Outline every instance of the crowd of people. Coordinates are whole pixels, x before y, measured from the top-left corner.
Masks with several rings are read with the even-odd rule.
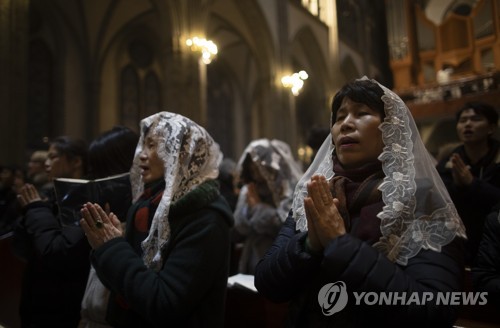
[[[254,276],[258,293],[273,302],[289,304],[284,327],[363,327],[378,321],[388,326],[425,326],[451,327],[459,316],[460,307],[440,303],[434,298],[423,304],[375,305],[348,303],[339,308],[332,299],[363,292],[416,294],[420,295],[463,291],[467,274],[471,274],[474,292],[487,292],[489,303],[500,301],[500,142],[492,138],[498,126],[498,109],[484,103],[467,103],[456,112],[456,127],[459,144],[436,160],[426,149],[410,111],[401,98],[376,81],[364,78],[346,83],[333,97],[329,129],[315,132],[313,158],[304,168],[295,160],[290,146],[282,140],[262,138],[250,141],[237,161],[225,157],[218,145],[204,128],[183,115],[162,111],[141,120],[138,134],[121,125],[104,132],[88,145],[84,140],[62,135],[50,141],[47,148],[32,152],[26,168],[2,166],[0,185],[0,232],[12,234],[14,253],[26,263],[19,311],[22,327],[157,327],[168,324],[181,327],[223,327],[228,275],[239,273]],[[106,182],[105,198],[91,199],[78,188],[61,197],[53,183],[70,179],[115,181],[115,176],[126,177],[119,190]],[[77,198],[76,219],[62,210],[64,201]]]

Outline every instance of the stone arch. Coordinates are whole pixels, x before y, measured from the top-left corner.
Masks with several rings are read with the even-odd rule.
[[[292,42],[292,64],[294,71],[305,70],[308,74],[308,79],[305,81],[303,89],[296,98],[296,116],[298,139],[299,144],[304,145],[310,130],[313,126],[321,126],[328,127],[329,115],[327,94],[331,93],[334,90],[326,90],[330,83],[328,74],[329,70],[319,44],[317,38],[313,32],[309,27],[304,27],[297,32]]]
[[[242,18],[245,23],[245,32],[240,34],[245,35],[245,38],[249,44],[256,59],[259,75],[262,80],[274,81],[275,65],[274,59],[276,55],[271,32],[264,14],[261,7],[253,1],[237,1],[236,5],[242,14]],[[242,28],[240,23],[237,28]]]
[[[120,51],[121,55],[121,63],[126,65],[119,70],[123,71],[124,67],[128,70],[133,70],[137,78],[135,94],[137,95],[137,110],[135,122],[130,120],[129,126],[133,128],[137,127],[141,119],[152,114],[156,111],[160,111],[160,105],[162,102],[160,88],[161,90],[161,82],[158,74],[155,69],[155,64],[161,61],[158,49],[155,45],[154,38],[149,37],[154,33],[145,27],[141,26],[137,28],[144,33],[125,33],[124,38],[120,47],[125,47],[124,51]],[[133,90],[125,90],[121,87],[119,90],[121,100],[125,94],[130,94]],[[119,108],[123,109],[122,103]]]
[[[258,67],[253,51],[244,37],[228,22],[221,17],[213,16],[210,20],[210,28],[209,32],[210,38],[215,40],[219,48],[218,57],[207,68],[207,108],[208,112],[207,119],[207,127],[217,141],[227,140],[220,144],[226,156],[237,157],[242,148],[243,140],[251,138],[252,125],[251,125],[253,113],[250,109],[254,100],[253,95],[257,86],[256,78]],[[210,128],[221,125],[227,127],[224,131]],[[225,98],[219,97],[221,92],[226,94]]]
[[[26,129],[27,140],[32,140],[39,137],[38,133],[44,130],[45,136],[50,138],[67,133],[65,129],[66,105],[65,93],[66,89],[66,69],[70,60],[75,59],[73,63],[78,72],[78,66],[82,60],[82,56],[69,58],[68,54],[82,53],[79,51],[70,51],[75,48],[81,50],[81,46],[74,36],[74,30],[65,27],[66,21],[63,11],[59,9],[55,3],[42,4],[36,1],[30,1],[29,5],[30,19],[30,40],[28,46],[28,88],[31,88],[30,93],[34,92],[33,88],[44,88],[45,105],[46,111],[40,120],[30,121],[30,128]],[[32,117],[33,111],[37,111],[36,107],[41,103],[35,104],[37,96],[31,94],[27,105],[28,117]],[[43,67],[45,80],[39,81],[42,77],[35,71]],[[44,63],[40,62],[41,56],[45,56]],[[38,87],[33,84],[37,81],[41,82]]]
[[[224,116],[225,125],[232,128],[226,131],[228,139],[231,139],[231,144],[225,145],[227,154],[237,158],[250,139],[266,136],[269,132],[272,121],[271,111],[267,110],[271,107],[274,78],[273,57],[273,44],[266,20],[259,5],[251,1],[223,1],[211,14],[208,21],[207,35],[218,44],[219,51],[217,59],[208,66],[208,80],[213,82],[207,84],[208,94],[213,96],[217,90],[213,90],[215,75],[224,76],[231,81],[230,86],[225,88],[226,92],[231,90],[231,114]],[[213,112],[222,108],[227,104],[219,106],[215,103],[209,103],[208,126],[213,126],[213,118],[221,116]],[[208,98],[213,102],[215,98]]]
[[[237,79],[227,63],[222,59],[218,59],[207,66],[207,124],[206,129],[219,145],[224,156],[237,160],[238,154],[236,151],[236,144],[239,135],[249,132],[234,125],[238,111],[242,109],[240,88],[237,87]]]
[[[162,46],[162,36],[157,33],[156,22],[160,19],[156,19],[155,15],[147,14],[130,20],[121,26],[106,45],[106,48],[99,59],[100,67],[101,90],[106,90],[106,92],[100,92],[99,107],[103,110],[99,111],[101,126],[101,130],[109,128],[103,124],[111,125],[125,120],[127,126],[135,130],[138,129],[140,119],[150,115],[154,112],[161,110],[164,103],[165,87],[165,69],[168,59],[161,56],[164,52]],[[134,70],[138,80],[137,87],[138,103],[137,112],[133,120],[129,114],[126,120],[122,115],[123,105],[122,73],[125,68]]]

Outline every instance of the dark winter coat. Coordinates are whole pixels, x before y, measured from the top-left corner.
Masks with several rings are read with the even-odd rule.
[[[476,264],[472,269],[473,285],[476,290],[488,292],[488,301],[495,302],[496,304],[500,304],[500,203],[491,214],[487,218],[484,226],[483,235],[478,252]]]
[[[15,229],[14,238],[14,247],[17,254],[25,258],[27,262],[23,278],[23,283],[20,307],[20,314],[23,327],[61,327],[68,328],[77,326],[80,318],[81,302],[85,289],[90,266],[89,259],[90,247],[82,229],[75,225],[62,228],[54,213],[52,203],[39,201],[29,204],[25,209],[25,214]]]
[[[208,203],[201,199],[185,202],[184,206],[172,208],[169,214],[171,233],[164,255],[163,268],[158,272],[148,269],[128,241],[132,238],[128,233],[131,229],[127,229],[127,238],[115,238],[92,252],[91,260],[101,280],[112,292],[108,306],[107,321],[115,327],[222,327],[224,320],[225,296],[229,265],[229,231],[233,223],[232,212],[224,198],[219,195]]]
[[[461,239],[457,239],[443,248],[441,252],[422,250],[414,257],[409,260],[407,266],[401,266],[391,262],[368,243],[348,233],[333,240],[322,253],[312,255],[306,251],[304,244],[307,233],[296,232],[294,219],[290,215],[275,242],[266,255],[258,264],[256,270],[255,283],[259,292],[271,300],[277,302],[290,302],[286,327],[367,327],[371,326],[392,327],[451,327],[457,316],[456,308],[448,306],[437,306],[429,302],[424,305],[398,306],[356,305],[353,292],[412,292],[461,291],[463,275],[463,249]],[[349,298],[346,308],[330,316],[323,315],[318,299],[318,293],[325,284],[343,281],[346,285]]]
[[[456,186],[453,181],[451,169],[447,164],[449,161],[449,157],[444,159],[438,163],[437,169],[442,179],[445,184],[461,218],[466,228],[467,237],[466,248],[466,264],[472,266],[477,253],[482,234],[485,219],[500,198],[500,142],[492,139],[490,143],[490,150],[488,154],[476,164],[472,164],[466,155],[463,145],[456,148],[452,153],[458,153],[466,165],[468,165],[474,178],[470,186]]]

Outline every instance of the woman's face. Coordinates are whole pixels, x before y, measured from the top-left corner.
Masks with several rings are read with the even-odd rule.
[[[248,165],[251,178],[252,181],[258,184],[266,184],[266,180],[264,178],[261,174],[257,166],[258,165],[253,162],[250,162]]]
[[[158,146],[157,139],[150,135],[148,135],[145,139],[144,145],[139,157],[140,159],[140,167],[142,171],[142,176],[144,183],[147,183],[155,181],[164,177],[164,166],[163,162],[159,157],[157,151]]]
[[[67,156],[59,153],[59,152],[54,145],[50,145],[46,161],[45,162],[45,167],[46,171],[51,179],[60,178],[81,178],[79,173],[78,165],[82,165],[80,160],[69,160]]]
[[[357,103],[346,97],[343,100],[332,126],[331,131],[337,157],[344,168],[351,169],[357,168],[371,162],[376,161],[383,149],[382,132],[378,129],[381,122],[381,115],[375,110],[362,103]]]

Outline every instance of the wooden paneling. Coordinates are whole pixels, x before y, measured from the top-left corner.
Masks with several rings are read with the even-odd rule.
[[[400,26],[408,29],[409,44],[415,44],[415,51],[409,52],[409,58],[405,60],[411,64],[409,68],[407,64],[402,70],[400,61],[390,60],[394,78],[394,88],[397,92],[408,88],[408,83],[412,87],[420,88],[436,82],[436,73],[445,65],[453,69],[451,80],[467,77],[472,77],[494,71],[500,70],[500,42],[499,38],[500,32],[500,6],[498,1],[479,0],[468,17],[455,14],[448,15],[442,23],[438,25],[428,19],[422,9],[411,2],[415,9],[400,14],[410,15],[407,20],[415,23],[408,26]],[[416,72],[412,75],[408,72]],[[407,82],[410,76],[411,81]]]

